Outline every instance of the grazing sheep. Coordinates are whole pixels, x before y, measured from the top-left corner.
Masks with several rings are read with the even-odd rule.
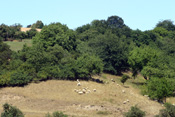
[[[93,89],[94,92],[96,92],[96,89]]]
[[[128,98],[127,101],[128,102],[129,102]]]
[[[122,90],[123,93],[125,93],[125,90]]]
[[[81,91],[84,93],[86,93],[86,90],[84,89]]]
[[[91,93],[91,91],[89,90],[87,90],[87,93]]]
[[[115,82],[114,79],[111,79],[112,82]]]
[[[80,94],[80,95],[84,93],[81,91],[79,91],[78,94]]]
[[[126,104],[127,102],[128,101],[124,101],[123,104]]]
[[[80,81],[78,84],[77,82],[77,86],[81,86],[81,85]]]

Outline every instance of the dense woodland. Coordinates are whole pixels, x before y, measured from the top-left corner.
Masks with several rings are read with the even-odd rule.
[[[10,26],[3,24],[0,25],[0,82],[0,87],[9,86],[22,86],[34,81],[39,81],[51,79],[76,80],[77,78],[85,80],[91,80],[92,75],[104,72],[116,75],[122,75],[122,72],[128,71],[132,71],[133,75],[133,78],[137,78],[138,74],[142,74],[147,81],[145,84],[146,87],[145,94],[147,94],[153,99],[161,100],[165,97],[173,96],[175,91],[175,26],[171,20],[165,20],[158,22],[153,30],[142,31],[140,30],[133,30],[125,24],[123,19],[118,16],[112,16],[105,20],[95,20],[74,30],[68,28],[67,26],[60,23],[53,23],[44,26],[41,20],[27,27],[31,27],[31,31],[23,32],[20,31],[21,24],[17,24]],[[17,52],[10,50],[8,45],[2,42],[4,41],[18,39],[23,39],[25,38],[32,38],[33,42],[33,46],[31,48],[24,45],[23,49]],[[42,32],[37,32],[35,28],[42,28]]]

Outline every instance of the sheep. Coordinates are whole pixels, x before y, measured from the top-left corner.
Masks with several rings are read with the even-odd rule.
[[[79,91],[78,94],[80,94],[80,95],[84,93],[81,91]]]
[[[128,101],[124,101],[123,104],[126,104],[127,102]]]
[[[77,86],[81,86],[81,85],[80,81],[78,84],[77,82]]]
[[[94,92],[96,92],[96,89],[93,89]]]
[[[112,79],[110,80],[114,83],[115,82],[114,79]]]
[[[79,79],[77,79],[77,83],[78,81],[77,86],[81,86],[81,82],[80,84]]]
[[[125,93],[125,90],[122,90],[123,93]]]
[[[87,90],[87,93],[91,93],[91,91],[89,90]]]
[[[84,93],[86,93],[86,90],[84,89],[81,91]]]
[[[127,101],[128,102],[129,102],[128,98]]]
[[[79,83],[79,79],[77,79],[78,84]]]

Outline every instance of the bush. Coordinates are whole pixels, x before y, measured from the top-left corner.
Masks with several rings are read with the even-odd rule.
[[[130,78],[128,75],[123,75],[121,81],[123,84],[124,86],[124,84],[126,81],[126,80]]]
[[[10,79],[11,75],[13,72],[7,72],[7,71],[1,75],[0,76],[0,86],[5,86],[9,84]]]
[[[22,72],[18,71],[20,72],[17,71],[12,74],[11,75],[9,85],[12,86],[23,86],[28,84],[32,79],[33,78],[26,73]]]
[[[17,108],[6,103],[6,104],[3,105],[3,107],[4,111],[1,113],[1,117],[24,117],[24,114]]]
[[[60,112],[56,111],[57,112],[53,112],[52,115],[48,113],[48,115],[47,113],[45,117],[68,117],[68,115],[64,114],[62,113],[64,112]]]
[[[145,112],[141,110],[136,106],[132,106],[130,110],[126,113],[123,115],[126,117],[145,117]]]
[[[167,103],[165,103],[165,105],[166,109],[164,109],[160,110],[159,115],[156,116],[158,117],[175,117],[175,106],[171,104]]]

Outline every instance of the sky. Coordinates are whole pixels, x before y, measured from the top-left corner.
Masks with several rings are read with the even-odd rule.
[[[75,29],[80,26],[90,23],[94,20],[107,20],[108,17],[116,15],[122,18],[127,26],[134,30],[139,29],[143,31],[153,29],[159,21],[168,20],[175,21],[175,0],[0,0],[1,7],[0,8],[0,24],[12,25],[16,23],[19,23],[25,27],[30,24],[34,23],[38,20],[40,20],[47,25],[54,22],[59,22],[67,25],[71,29]]]

